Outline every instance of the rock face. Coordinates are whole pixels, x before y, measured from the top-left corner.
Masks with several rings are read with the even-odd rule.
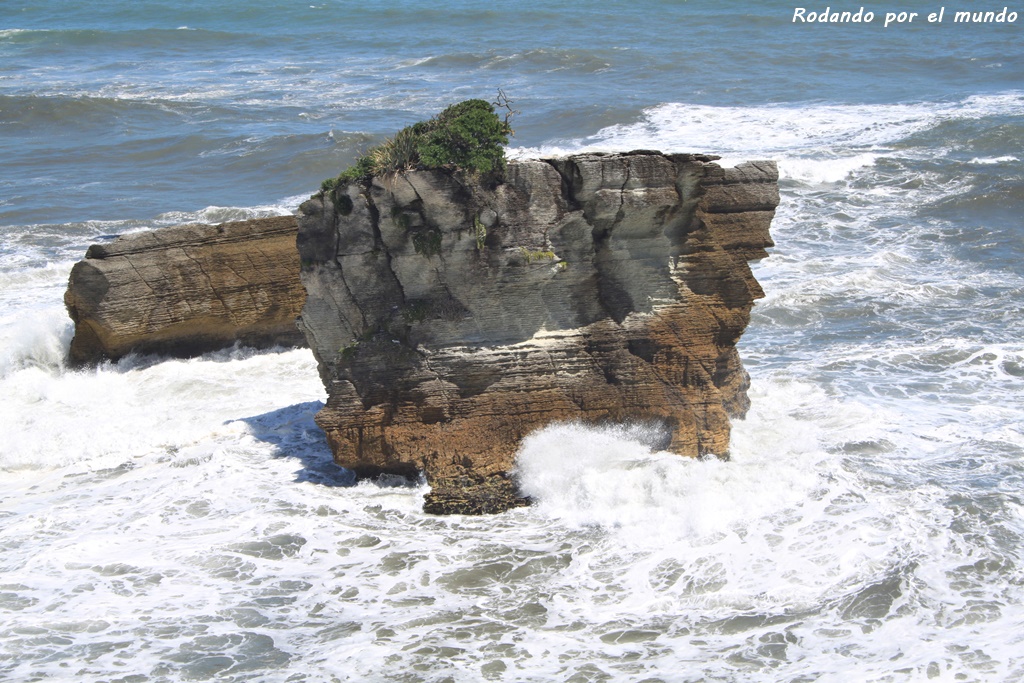
[[[330,398],[315,419],[326,432],[336,462],[363,475],[424,472],[432,488],[424,507],[431,512],[495,512],[522,503],[510,476],[519,442],[527,433],[556,421],[642,422],[660,426],[665,439],[657,446],[687,456],[727,456],[731,417],[746,413],[748,379],[735,349],[755,299],[764,296],[747,263],[768,255],[770,223],[779,200],[775,163],[753,162],[721,169],[710,156],[639,151],[612,155],[593,154],[509,163],[504,183],[493,185],[442,170],[414,171],[336,188],[311,198],[300,207],[298,243],[307,298],[299,324],[315,354]]]
[[[188,356],[240,343],[259,347],[304,344],[304,337],[294,324],[306,297],[299,276],[299,260],[295,248],[297,225],[295,217],[287,216],[211,225],[184,225],[122,236],[108,244],[94,244],[71,272],[65,303],[75,326],[69,361],[79,364],[119,358],[131,352]]]

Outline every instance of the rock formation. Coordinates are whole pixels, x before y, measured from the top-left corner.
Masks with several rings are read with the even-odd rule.
[[[662,428],[665,441],[658,446],[686,456],[728,455],[730,417],[746,412],[748,379],[735,349],[754,300],[764,295],[746,263],[767,255],[770,223],[779,200],[776,168],[773,162],[754,162],[722,169],[712,156],[639,151],[626,154],[585,154],[565,158],[510,162],[502,184],[443,170],[412,171],[339,186],[315,196],[300,207],[298,246],[307,298],[299,323],[316,357],[329,397],[316,422],[325,430],[336,462],[361,474],[424,472],[432,488],[424,508],[431,512],[496,512],[521,503],[510,475],[520,440],[531,431],[556,421],[645,422]]]
[[[119,358],[131,352],[188,356],[240,343],[259,347],[304,344],[304,337],[294,324],[306,296],[299,278],[299,260],[295,248],[297,225],[293,215],[212,225],[185,225],[125,235],[107,244],[92,244],[84,259],[73,267],[64,301],[76,328],[70,351],[70,362],[79,364]]]

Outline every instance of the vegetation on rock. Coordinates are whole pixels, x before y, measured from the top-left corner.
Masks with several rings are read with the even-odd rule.
[[[479,99],[472,99],[450,106],[427,124],[420,126],[421,133],[416,148],[421,163],[428,168],[452,166],[476,173],[485,173],[504,170],[505,162],[504,146],[508,144],[508,136],[511,131],[507,123],[500,120],[491,104]]]
[[[436,229],[426,229],[424,230],[418,230],[412,233],[412,240],[416,253],[429,257],[441,254],[442,244],[442,236],[440,231]]]
[[[505,147],[508,143],[508,136],[514,134],[508,120],[515,112],[503,92],[499,91],[498,100],[492,104],[480,99],[470,99],[450,106],[430,120],[416,123],[403,129],[391,138],[364,153],[354,164],[336,177],[325,180],[320,187],[323,192],[329,192],[339,185],[362,181],[374,176],[385,176],[417,169],[448,168],[457,169],[474,174],[501,174],[505,168]],[[496,105],[508,110],[503,120],[495,111]]]

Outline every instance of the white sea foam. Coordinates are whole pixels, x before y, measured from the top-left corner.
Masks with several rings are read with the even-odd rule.
[[[814,149],[870,147],[890,144],[945,121],[1017,113],[1024,102],[1024,93],[1003,93],[991,96],[973,96],[956,103],[925,103],[870,105],[785,105],[754,107],[718,107],[684,104],[665,104],[647,111],[643,120],[637,123],[612,126],[597,133],[593,138],[622,149],[638,147],[680,149],[681,142],[689,149],[721,154],[738,153],[745,155]]]
[[[1002,155],[1004,156],[992,157],[976,157],[970,160],[970,164],[985,165],[991,165],[1009,163],[1019,161],[1018,157],[1010,155]]]
[[[204,223],[213,224],[232,221],[240,221],[252,219],[292,214],[300,203],[309,197],[304,195],[285,199],[276,203],[253,207],[209,206],[199,210],[186,212],[180,211],[167,212],[157,216],[154,222],[160,227],[171,225],[189,223]]]
[[[309,352],[253,355],[251,350],[242,349],[220,352],[189,361],[172,360],[154,364],[152,358],[131,356],[116,364],[90,370],[62,371],[57,363],[48,364],[12,363],[3,379],[5,391],[0,404],[9,439],[0,456],[0,468],[52,468],[78,462],[116,464],[137,457],[178,452],[182,448],[203,442],[216,443],[226,421],[260,414],[260,400],[253,404],[251,392],[239,390],[246,384],[245,373],[259,367],[278,366],[279,385],[274,388],[275,394],[317,396],[322,391],[311,370]],[[154,412],[154,404],[164,408]]]
[[[754,662],[774,661],[758,649],[779,639],[790,669],[840,678],[852,668],[887,673],[891,656],[918,673],[937,660],[949,675],[968,671],[960,659],[896,637],[903,628],[930,638],[984,634],[989,651],[1008,640],[982,621],[942,627],[934,601],[969,621],[989,598],[972,582],[970,598],[937,593],[916,579],[925,576],[938,584],[961,563],[950,535],[935,535],[951,523],[938,488],[879,488],[852,454],[864,444],[900,438],[899,415],[831,397],[814,384],[780,378],[754,381],[750,416],[734,425],[732,462],[691,461],[645,448],[643,432],[562,426],[545,429],[523,444],[524,482],[538,498],[537,507],[494,518],[430,518],[418,513],[423,487],[333,487],[313,484],[309,472],[329,466],[326,445],[312,421],[322,392],[308,351],[256,355],[237,351],[157,364],[143,358],[95,371],[57,374],[27,369],[5,380],[27,407],[10,422],[35,417],[12,436],[35,444],[34,470],[6,470],[0,512],[16,512],[2,538],[9,597],[19,626],[94,652],[93,666],[106,670],[151,670],[171,658],[188,674],[219,656],[227,667],[260,660],[265,670],[345,671],[362,680],[384,680],[418,665],[458,680],[473,680],[482,666],[501,661],[493,680],[554,680],[573,673],[578,659],[621,677],[658,676],[699,656],[710,675],[774,681],[769,669],[746,668],[726,656],[738,646]],[[56,661],[25,663],[12,676],[34,669],[61,674]],[[849,643],[854,628],[863,649],[835,660],[834,652]],[[124,640],[134,646],[105,654],[102,644]]]
[[[874,165],[879,158],[891,153],[890,145],[947,121],[1017,113],[1024,104],[1024,93],[1011,92],[987,96],[973,96],[957,103],[921,103],[870,105],[773,105],[756,107],[732,107],[671,103],[648,109],[639,122],[606,127],[589,137],[559,142],[539,147],[512,148],[509,153],[515,158],[532,158],[595,151],[627,151],[635,149],[656,149],[673,152],[697,152],[721,155],[721,165],[731,166],[741,161],[761,158],[778,160],[781,177],[807,184],[832,183],[846,179],[851,172]],[[971,163],[1004,163],[1017,159],[1011,156],[975,159]]]
[[[902,633],[924,633],[937,638],[951,626],[931,606],[937,598],[961,615],[974,612],[971,597],[936,593],[932,583],[912,583],[913,575],[933,578],[956,568],[959,539],[940,530],[952,523],[940,488],[922,483],[916,488],[879,488],[861,453],[898,448],[893,442],[905,442],[899,413],[830,398],[811,384],[775,379],[754,383],[752,414],[735,424],[732,462],[697,462],[652,452],[615,430],[591,430],[571,425],[549,428],[528,439],[519,457],[525,488],[538,497],[537,511],[565,524],[602,529],[576,556],[563,581],[573,588],[547,603],[549,623],[570,624],[593,620],[620,625],[619,638],[632,639],[646,628],[658,633],[663,619],[682,632],[700,630],[702,649],[688,653],[685,644],[673,639],[674,657],[702,656],[705,670],[727,678],[736,674],[733,665],[708,663],[707,654],[727,645],[735,628],[766,644],[776,636],[789,661],[802,661],[825,680],[844,680],[849,666],[883,675],[885,657],[899,657],[908,671],[924,675],[937,660],[943,675],[963,674],[963,666],[911,638],[888,642]],[[852,624],[870,651],[885,654],[873,663],[836,660],[818,656],[842,647]],[[832,627],[805,629],[796,615],[805,614],[820,625],[822,605],[835,621]],[[1012,639],[986,628],[993,649],[1012,647]],[[609,567],[609,553],[619,569],[611,587],[601,576]],[[784,630],[770,626],[773,620],[790,621],[797,622]],[[949,630],[970,633],[968,621]],[[773,680],[749,671],[748,680]],[[580,599],[584,591],[603,599]]]
[[[620,529],[625,543],[660,544],[671,538],[700,538],[727,531],[735,525],[806,499],[819,481],[813,469],[791,458],[781,467],[770,459],[747,458],[745,454],[735,456],[731,462],[689,460],[669,453],[653,452],[627,430],[589,428],[572,424],[546,428],[525,440],[517,464],[524,492],[535,498],[541,511],[574,524],[595,524],[612,529]]]
[[[62,307],[21,311],[16,316],[0,318],[0,381],[11,373],[26,368],[36,368],[48,371],[55,371],[63,368],[73,333],[73,324]]]
[[[795,180],[807,184],[832,183],[847,179],[855,170],[872,166],[880,155],[871,153],[863,153],[844,158],[834,159],[817,159],[785,157],[779,161],[779,170],[780,178]]]

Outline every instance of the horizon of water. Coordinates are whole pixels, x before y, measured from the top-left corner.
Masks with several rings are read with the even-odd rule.
[[[793,25],[793,4],[685,2],[353,3],[111,1],[71,6],[15,1],[0,6],[0,413],[0,681],[51,681],[993,681],[1024,680],[1024,503],[1021,498],[1024,260],[1024,24]],[[766,291],[738,348],[752,379],[750,414],[734,423],[730,462],[697,462],[650,450],[637,430],[554,424],[523,443],[517,468],[535,506],[491,517],[431,517],[420,511],[425,486],[355,481],[332,463],[323,435],[311,420],[326,398],[309,351],[230,349],[183,361],[137,355],[88,370],[63,364],[73,329],[61,302],[70,267],[93,241],[167,225],[286,214],[370,145],[457,100],[494,97],[500,87],[515,101],[513,157],[637,149],[720,154],[724,165],[761,157],[779,161],[782,202],[771,230],[777,246],[753,270]],[[938,9],[917,0],[872,11]]]

